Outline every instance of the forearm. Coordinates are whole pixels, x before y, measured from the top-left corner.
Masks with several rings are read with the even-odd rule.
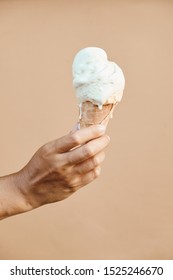
[[[25,197],[22,193],[21,189],[22,181],[22,175],[19,173],[15,173],[10,175],[6,176],[0,178],[0,220],[5,218],[31,210],[31,209],[30,205],[26,203]]]

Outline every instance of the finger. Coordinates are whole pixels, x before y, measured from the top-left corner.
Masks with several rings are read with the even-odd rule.
[[[80,129],[80,123],[79,122],[75,124],[70,132],[71,133],[72,133]]]
[[[95,169],[89,172],[85,175],[83,176],[81,182],[81,186],[84,186],[90,183],[94,180],[98,178],[101,172],[101,167],[99,166],[98,165]]]
[[[110,141],[110,138],[106,135],[104,135],[87,143],[86,144],[79,147],[74,150],[70,151],[65,155],[66,157],[67,164],[72,165],[74,165],[84,161],[90,158],[91,158],[101,151],[105,149],[108,145]]]
[[[87,142],[91,140],[99,137],[105,133],[105,126],[101,125],[94,125],[83,129],[72,132],[67,135],[49,143],[49,145],[53,152],[58,153],[63,153],[68,151]]]
[[[82,175],[92,170],[98,166],[104,161],[105,157],[105,153],[106,152],[102,151],[101,152],[97,154],[93,157],[76,165],[73,169],[75,173]]]
[[[77,190],[86,185],[90,183],[94,180],[100,175],[101,171],[101,167],[99,166],[97,166],[97,167],[87,173],[82,176],[74,176],[73,180],[71,182],[71,188],[76,191]]]

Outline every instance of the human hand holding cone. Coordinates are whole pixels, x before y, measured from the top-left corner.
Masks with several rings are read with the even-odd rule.
[[[77,54],[74,59],[73,66],[73,84],[75,88],[78,101],[79,101],[79,118],[80,128],[87,127],[91,125],[98,124],[102,124],[107,126],[110,118],[112,117],[114,108],[121,100],[123,93],[125,82],[124,76],[122,71],[120,67],[113,62],[107,60],[107,56],[104,50],[97,48],[93,47],[89,47],[81,50]]]

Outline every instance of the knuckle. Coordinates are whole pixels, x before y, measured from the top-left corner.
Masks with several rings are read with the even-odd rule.
[[[80,178],[79,180],[80,177],[76,175],[75,177],[74,175],[72,181],[71,179],[69,183],[71,188],[75,190],[75,189],[79,187],[80,183]]]
[[[81,166],[76,168],[76,174],[79,174],[77,175],[82,176],[84,172],[86,167],[83,165]]]
[[[100,149],[102,149],[106,148],[109,144],[110,140],[109,136],[105,135],[104,135],[97,140],[101,142],[98,143],[100,144]]]
[[[71,133],[69,136],[69,139],[71,143],[75,146],[79,146],[81,144],[80,137],[79,137],[77,132],[73,132],[75,133]]]
[[[104,152],[100,152],[102,153],[95,155],[97,156],[93,156],[91,160],[92,162],[92,166],[95,167],[99,166],[104,160],[105,158],[105,153]]]
[[[69,161],[68,159],[69,159],[69,155],[67,158],[67,155],[65,154],[58,154],[57,157],[57,164],[58,166],[62,166],[64,168],[69,167],[69,163],[68,165]]]
[[[51,177],[59,179],[61,180],[64,176],[64,174],[62,166],[61,167],[58,163],[54,161],[55,162],[51,162],[53,163],[49,165],[49,167],[51,178],[53,178]]]
[[[75,162],[75,160],[73,156],[73,152],[70,152],[70,154],[69,152],[67,156],[65,156],[64,163],[65,166],[73,166]]]
[[[71,187],[72,183],[72,180],[70,180],[68,174],[64,175],[65,174],[62,174],[62,178],[65,185],[69,187]]]
[[[93,175],[94,179],[98,178],[101,172],[101,169],[99,165],[98,167],[96,167],[93,171]]]
[[[42,146],[39,150],[40,154],[41,154],[46,157],[47,156],[50,154],[50,149],[48,144],[46,144]]]
[[[66,166],[63,155],[59,154],[57,155],[56,155],[53,157],[54,161],[52,161],[52,162],[57,170],[61,170],[62,169]]]
[[[91,145],[89,143],[85,145],[84,144],[83,149],[84,157],[89,158],[93,156],[94,156],[94,151]]]
[[[50,160],[49,159],[47,169],[49,168],[50,172],[51,171],[50,173],[54,174],[54,176],[61,179],[62,181],[63,177],[65,181],[66,179],[66,174],[68,174],[68,169],[69,169],[64,162],[63,157],[60,155],[52,156]]]
[[[94,167],[98,166],[100,163],[99,158],[96,156],[94,156],[91,160],[91,165]]]

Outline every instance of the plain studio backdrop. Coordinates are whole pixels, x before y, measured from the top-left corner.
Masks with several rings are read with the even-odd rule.
[[[27,163],[38,148],[45,143],[62,136],[69,132],[78,119],[78,109],[72,84],[71,66],[75,54],[82,48],[89,46],[96,46],[105,49],[110,60],[116,61],[123,69],[126,79],[126,86],[122,102],[116,108],[113,119],[110,121],[107,132],[111,138],[100,178],[95,181],[64,201],[42,207],[33,211],[3,220],[0,224],[0,259],[173,259],[173,144],[173,79],[172,75],[173,59],[173,1],[163,0],[71,0],[0,0],[0,7],[0,172],[1,176],[18,171]]]

